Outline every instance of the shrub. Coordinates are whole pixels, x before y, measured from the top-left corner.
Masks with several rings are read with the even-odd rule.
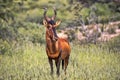
[[[111,27],[106,31],[110,34],[115,34],[117,32],[115,30],[117,29],[113,27]]]
[[[11,52],[10,48],[11,48],[10,44],[8,42],[1,39],[0,40],[0,54],[4,54],[7,53],[7,54]]]
[[[120,52],[120,36],[117,37],[113,39],[109,42],[108,41],[107,45],[111,51],[113,51]]]

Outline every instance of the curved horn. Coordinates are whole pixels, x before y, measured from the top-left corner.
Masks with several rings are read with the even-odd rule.
[[[48,21],[48,17],[46,16],[47,10],[47,8],[44,8],[44,17],[46,21]]]
[[[54,20],[56,17],[57,13],[56,8],[52,8],[54,9],[54,14],[52,18]]]

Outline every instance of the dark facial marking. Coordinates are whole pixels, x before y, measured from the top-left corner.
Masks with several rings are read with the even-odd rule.
[[[57,37],[58,37],[56,32],[55,28],[53,28],[54,36]]]
[[[48,20],[48,24],[50,24],[48,27],[49,30],[51,34],[52,35],[56,38],[58,38],[55,27],[52,27],[55,25],[55,21],[54,20],[50,20],[49,22]],[[51,26],[50,27],[50,25],[51,25]],[[52,36],[51,37],[52,39]]]
[[[55,24],[54,20],[51,20],[47,22],[50,24],[53,25],[55,25]]]

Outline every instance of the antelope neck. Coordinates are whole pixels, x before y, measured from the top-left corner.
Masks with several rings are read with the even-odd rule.
[[[58,50],[58,39],[57,41],[53,41],[50,37],[46,36],[46,45],[48,49],[50,52],[50,53],[54,53],[53,54],[57,52]]]

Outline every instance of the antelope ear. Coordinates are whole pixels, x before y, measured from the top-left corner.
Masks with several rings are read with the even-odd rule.
[[[60,20],[58,21],[56,21],[55,27],[59,26],[61,22]]]
[[[47,21],[45,20],[43,20],[43,24],[46,28],[47,25]]]

